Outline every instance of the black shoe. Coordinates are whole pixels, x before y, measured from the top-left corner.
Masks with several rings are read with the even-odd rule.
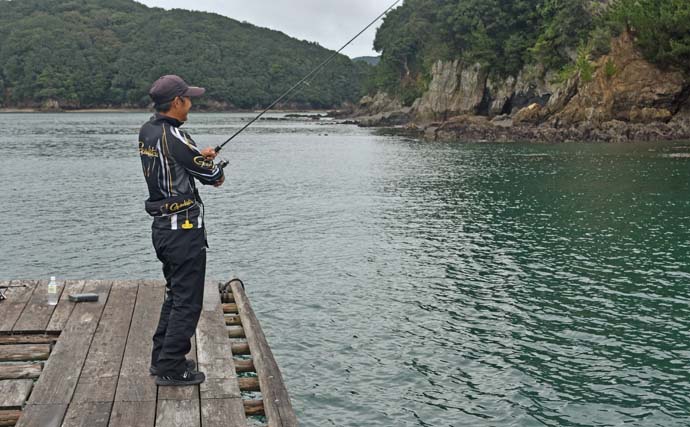
[[[159,386],[185,386],[201,384],[206,380],[204,372],[199,372],[186,370],[183,374],[178,375],[166,376],[158,376],[156,379],[156,384]]]
[[[190,359],[186,359],[185,362],[185,370],[194,371],[196,368],[196,363],[195,361]],[[151,365],[149,369],[150,375],[155,376],[159,375],[158,368],[152,365]]]

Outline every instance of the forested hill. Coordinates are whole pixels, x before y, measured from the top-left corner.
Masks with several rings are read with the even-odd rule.
[[[425,91],[430,81],[432,65],[441,60],[460,60],[468,64],[478,64],[494,81],[517,75],[529,68],[555,71],[565,80],[576,71],[587,77],[591,61],[607,53],[613,37],[625,31],[632,35],[638,47],[650,61],[662,67],[684,70],[690,69],[690,0],[406,0],[402,6],[392,11],[385,19],[377,34],[374,48],[383,54],[369,91],[383,90],[400,98],[406,103],[410,103]]]
[[[146,107],[149,103],[147,92],[152,82],[161,75],[172,73],[180,75],[192,84],[207,87],[207,95],[199,100],[200,104],[220,108],[253,108],[267,105],[332,53],[315,43],[297,40],[282,33],[208,13],[150,8],[130,0],[0,0],[0,107],[36,107],[59,104],[62,108],[120,107]],[[287,101],[291,105],[316,108],[331,107],[359,98],[363,79],[369,66],[340,55],[331,65]]]

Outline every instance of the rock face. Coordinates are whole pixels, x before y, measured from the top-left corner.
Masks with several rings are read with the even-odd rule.
[[[409,108],[383,94],[362,99],[362,104],[369,115],[359,120],[361,124],[368,126],[406,125],[420,129],[420,133],[431,139],[564,141],[571,140],[608,141],[690,139],[690,81],[681,71],[663,70],[645,60],[636,48],[630,35],[624,34],[613,40],[610,54],[602,57],[592,64],[594,69],[591,81],[584,81],[578,74],[564,82],[557,83],[556,75],[538,66],[527,66],[515,77],[487,79],[487,72],[477,64],[467,65],[458,60],[450,62],[437,61],[432,70],[432,80],[427,92]],[[468,118],[477,115],[483,116],[476,119]]]
[[[598,124],[613,120],[636,123],[668,122],[686,99],[688,83],[680,71],[663,71],[645,60],[635,48],[629,35],[625,34],[612,42],[612,52],[596,61],[592,82],[579,84],[578,93],[554,116],[560,125],[569,125],[586,121]]]
[[[478,114],[484,95],[487,77],[487,72],[478,64],[468,66],[457,60],[452,62],[438,61],[432,68],[432,81],[427,92],[413,104],[414,113],[418,121],[444,120],[455,115],[466,114]]]
[[[389,112],[397,110],[403,107],[402,103],[398,100],[383,92],[378,92],[374,97],[366,96],[360,100],[359,105],[357,110],[359,115],[376,115],[385,112]]]

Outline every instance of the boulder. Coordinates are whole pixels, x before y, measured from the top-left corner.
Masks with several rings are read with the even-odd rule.
[[[365,115],[369,116],[401,109],[403,108],[401,101],[391,96],[384,92],[379,92],[373,96],[366,96],[361,99],[357,108],[356,115]]]

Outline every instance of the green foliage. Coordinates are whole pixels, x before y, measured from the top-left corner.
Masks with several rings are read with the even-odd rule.
[[[613,0],[612,5],[600,0],[406,0],[403,5],[388,15],[377,33],[375,49],[382,53],[382,58],[368,86],[368,90],[382,89],[392,94],[408,98],[425,86],[415,83],[427,80],[432,66],[436,61],[461,59],[466,63],[480,63],[493,77],[516,76],[526,65],[539,64],[546,70],[560,70],[558,80],[566,80],[578,74],[583,81],[591,80],[593,72],[592,59],[609,53],[612,37],[626,28],[634,35],[639,46],[649,59],[658,64],[674,65],[685,70],[690,70],[690,0]]]
[[[604,71],[607,78],[608,79],[610,79],[614,77],[618,71],[618,70],[615,64],[611,58],[609,58],[605,64],[604,67]]]
[[[588,46],[583,44],[578,49],[578,54],[577,59],[575,63],[575,68],[579,74],[581,80],[585,83],[591,82],[593,78],[594,67],[590,60],[590,51]]]
[[[685,70],[690,69],[690,1],[686,0],[616,0],[611,9],[610,19],[620,24],[635,37],[636,42],[648,59],[653,62],[668,66],[675,66]]]
[[[79,107],[114,106],[146,106],[150,102],[147,93],[152,82],[162,74],[177,73],[192,83],[207,87],[207,96],[199,98],[199,104],[226,103],[241,108],[264,107],[333,53],[315,44],[294,39],[280,32],[259,28],[214,14],[149,8],[131,0],[0,0],[0,98],[5,92],[4,105],[33,105],[48,100],[57,100],[63,105]],[[336,106],[359,98],[365,78],[373,72],[368,64],[355,64],[342,54],[322,72],[295,93],[290,103],[317,108]]]

